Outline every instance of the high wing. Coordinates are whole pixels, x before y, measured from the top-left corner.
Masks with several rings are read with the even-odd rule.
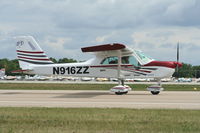
[[[125,48],[127,47],[123,44],[118,43],[115,43],[111,44],[106,44],[94,46],[87,47],[81,48],[82,52],[98,52],[107,51],[116,50],[120,50]]]
[[[118,43],[114,43],[112,44],[108,44],[98,45],[94,46],[86,47],[81,48],[82,52],[86,53],[86,52],[90,53],[94,53],[97,57],[101,57],[102,59],[102,57],[113,56],[119,56],[119,50],[122,57],[123,56],[134,54],[132,53],[135,52],[131,49],[127,47],[126,46],[126,45]]]

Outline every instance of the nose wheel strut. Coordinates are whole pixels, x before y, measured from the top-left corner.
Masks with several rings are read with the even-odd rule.
[[[157,85],[152,85],[147,88],[146,89],[152,93],[154,95],[158,95],[160,92],[161,91],[165,90],[164,89],[162,86],[161,81],[159,78],[158,83]]]

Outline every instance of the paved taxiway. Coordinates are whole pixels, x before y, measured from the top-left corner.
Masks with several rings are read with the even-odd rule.
[[[164,91],[157,95],[152,95],[147,91],[132,91],[125,95],[117,95],[110,93],[107,91],[89,91],[61,90],[0,90],[0,107],[98,107],[103,108],[101,107],[112,108],[110,107],[119,108],[158,108],[162,108],[185,109],[200,109],[200,91]]]
[[[54,83],[61,84],[115,84],[116,86],[117,82],[111,81],[97,82],[99,81],[79,81],[81,80],[77,81],[47,81],[49,80],[45,81],[37,81],[33,80],[35,81],[18,80],[0,80],[0,83],[39,83],[44,84],[42,83],[52,84],[56,84]],[[162,82],[163,85],[167,84],[167,85],[171,84],[169,85],[200,85],[200,83],[198,82],[176,82],[172,81],[174,82]],[[158,83],[156,82],[124,82],[127,84],[145,84],[154,85]]]

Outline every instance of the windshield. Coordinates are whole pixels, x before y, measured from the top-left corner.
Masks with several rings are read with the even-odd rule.
[[[147,63],[148,62],[152,60],[152,58],[151,57],[146,55],[142,52],[140,51],[136,51],[136,53],[142,61],[143,62]]]

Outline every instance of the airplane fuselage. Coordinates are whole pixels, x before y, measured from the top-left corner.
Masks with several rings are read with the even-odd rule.
[[[96,64],[78,63],[67,63],[65,64],[58,64],[44,65],[40,65],[32,66],[32,70],[27,73],[31,74],[46,75],[52,76],[51,75],[69,76],[86,77],[100,77],[113,78],[117,78],[118,76],[117,72],[118,68],[118,65],[116,64],[110,64],[106,65],[100,64],[94,65]],[[169,77],[174,73],[174,69],[172,68],[160,66],[146,66],[134,67],[133,65],[129,64],[124,64],[122,65],[121,66],[121,74],[120,72],[121,77],[126,79],[127,78],[164,78]]]

